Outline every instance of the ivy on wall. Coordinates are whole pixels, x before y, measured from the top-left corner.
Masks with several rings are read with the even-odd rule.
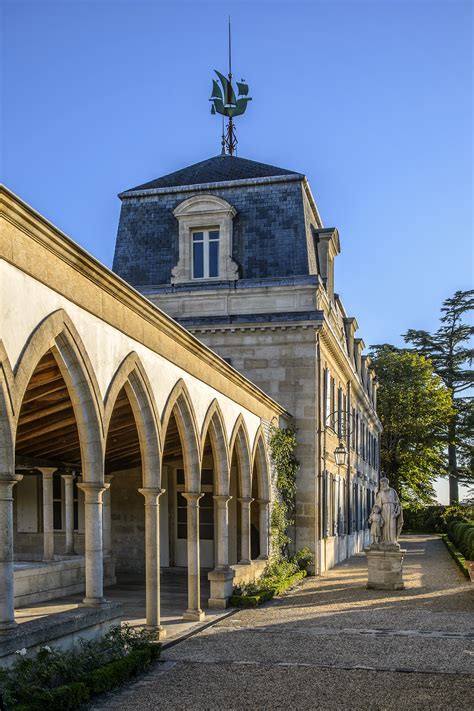
[[[295,510],[296,476],[299,466],[299,462],[294,454],[296,446],[296,431],[293,427],[285,428],[271,427],[270,448],[272,458],[277,474],[276,484],[280,499],[276,501],[273,506],[271,520],[272,549],[280,558],[288,558],[291,539],[288,535],[289,528],[294,524]]]

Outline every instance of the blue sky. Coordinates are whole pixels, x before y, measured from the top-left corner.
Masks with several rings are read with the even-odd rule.
[[[472,7],[471,2],[416,0],[338,1],[265,0],[204,2],[124,0],[3,0],[3,136],[1,177],[8,186],[106,264],[111,265],[120,207],[117,192],[219,153],[219,118],[209,115],[212,69],[226,69],[226,23],[229,12],[233,22],[233,62],[235,73],[249,82],[253,101],[238,125],[239,155],[306,173],[325,225],[339,228],[342,248],[336,267],[336,286],[350,315],[356,315],[365,343],[401,342],[400,335],[408,328],[435,328],[442,299],[472,285],[472,54]]]

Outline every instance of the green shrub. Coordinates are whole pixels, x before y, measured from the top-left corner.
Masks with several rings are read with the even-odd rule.
[[[448,525],[448,535],[450,540],[454,545],[462,554],[467,560],[474,560],[474,522],[458,521],[454,521]]]
[[[310,568],[314,563],[314,556],[312,552],[309,548],[305,547],[305,548],[298,550],[293,559],[293,562],[297,565],[300,570],[305,570],[308,574]]]
[[[23,709],[30,711],[43,708],[64,710],[77,708],[88,699],[81,700],[85,692],[95,694],[113,688],[148,666],[160,655],[161,647],[156,641],[156,632],[125,625],[113,628],[101,639],[88,641],[83,640],[72,650],[64,651],[46,646],[34,656],[20,655],[14,666],[0,671],[0,688],[5,706],[9,709]]]

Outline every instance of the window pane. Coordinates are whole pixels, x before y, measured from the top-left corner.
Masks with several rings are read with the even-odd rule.
[[[199,241],[203,241],[203,232],[196,232],[194,233],[193,234],[193,241],[195,242]]]
[[[177,538],[180,539],[186,539],[187,537],[187,524],[183,524],[179,523],[177,527]]]
[[[217,277],[218,275],[219,245],[219,241],[209,241],[209,277]]]
[[[200,524],[200,539],[205,540],[212,540],[214,536],[214,529],[213,525],[204,524]]]
[[[213,470],[211,469],[203,469],[202,472],[201,477],[201,481],[203,485],[212,485],[213,483]],[[202,506],[204,501],[206,497],[203,497],[200,502],[200,506]]]
[[[209,234],[209,239],[212,240],[218,240],[219,238],[219,231],[217,230],[215,231],[210,231]]]
[[[203,251],[203,242],[198,242],[193,244],[193,278],[203,278],[204,274]]]
[[[53,499],[61,499],[62,489],[61,485],[62,481],[61,476],[58,474],[54,474],[53,477]]]

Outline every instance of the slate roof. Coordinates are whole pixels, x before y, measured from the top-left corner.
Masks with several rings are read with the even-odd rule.
[[[293,171],[239,157],[226,155],[218,155],[156,179],[123,192],[192,185],[269,177],[291,175],[303,178],[303,175]]]

